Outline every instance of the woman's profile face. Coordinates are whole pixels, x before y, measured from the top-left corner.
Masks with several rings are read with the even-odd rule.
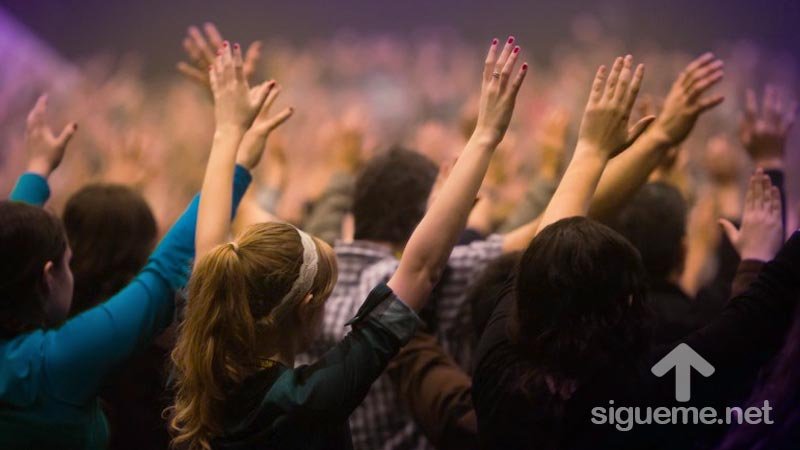
[[[73,276],[70,266],[70,261],[72,254],[70,247],[68,245],[59,261],[48,262],[45,268],[45,280],[48,290],[48,296],[45,307],[46,317],[48,324],[57,324],[65,320],[68,316],[72,301],[74,284]]]

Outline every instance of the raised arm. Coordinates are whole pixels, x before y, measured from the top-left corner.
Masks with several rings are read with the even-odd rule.
[[[589,209],[589,204],[609,158],[627,148],[640,136],[655,117],[651,116],[643,118],[628,130],[628,120],[640,88],[645,68],[641,64],[632,72],[633,57],[629,55],[624,58],[617,58],[607,79],[605,65],[599,68],[593,83],[589,100],[581,123],[578,142],[572,159],[556,191],[541,218],[538,229],[540,230],[557,221],[569,217],[586,215]]]
[[[43,94],[37,101],[27,118],[25,138],[25,145],[28,162],[26,172],[18,180],[10,196],[11,200],[24,202],[42,207],[49,197],[50,193],[47,181],[50,175],[58,166],[62,160],[68,143],[77,129],[77,123],[72,122],[66,125],[59,135],[55,135],[50,127],[46,122],[47,95]]]
[[[705,93],[723,78],[723,62],[710,53],[706,53],[690,63],[673,84],[665,100],[663,109],[651,127],[622,154],[610,161],[598,184],[596,194],[591,204],[589,216],[602,220],[611,217],[645,183],[652,172],[668,154],[669,150],[684,141],[691,131],[700,115],[721,103],[724,98],[719,95],[706,97]]]
[[[783,215],[782,220],[785,226],[786,199],[784,194],[783,175],[785,164],[786,143],[795,119],[798,105],[794,100],[785,103],[780,97],[775,87],[767,85],[764,90],[761,107],[759,111],[755,92],[749,88],[746,93],[745,110],[740,123],[739,138],[756,167],[762,167],[770,177],[773,184],[780,189]]]
[[[527,72],[527,64],[523,64],[519,70],[514,70],[519,54],[519,47],[514,45],[514,38],[510,36],[498,58],[498,41],[494,39],[485,61],[477,125],[471,137],[433,203],[410,238],[406,246],[398,268],[388,283],[397,296],[413,309],[419,311],[425,304],[430,293],[446,264],[451,251],[464,227],[471,208],[486,171],[493,152],[502,139],[511,119],[517,94]]]
[[[268,118],[268,111],[279,91],[274,81],[267,82],[250,89],[244,75],[241,51],[237,43],[232,46],[225,42],[210,70],[211,87],[214,96],[216,127],[206,172],[203,182],[200,200],[195,244],[198,258],[206,254],[210,249],[226,240],[230,230],[230,218],[227,213],[231,208],[231,189],[238,149],[241,143],[244,148],[239,157],[241,163],[255,165],[259,160],[267,134],[291,115],[291,110],[286,110],[273,118]]]

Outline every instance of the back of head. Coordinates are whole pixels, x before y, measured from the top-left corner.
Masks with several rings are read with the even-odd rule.
[[[616,218],[613,227],[636,247],[641,255],[644,266],[650,282],[667,282],[673,274],[682,270],[685,254],[683,242],[686,233],[687,207],[685,200],[678,189],[666,183],[658,182],[646,184]]]
[[[4,255],[0,260],[0,338],[9,338],[45,326],[46,322],[46,294],[43,279],[43,268],[48,261],[60,261],[67,247],[67,240],[60,220],[43,209],[22,203],[6,201],[0,201],[0,255]]]
[[[645,285],[643,268],[637,250],[620,235],[604,225],[583,217],[575,217],[561,220],[543,229],[520,258],[515,283],[516,311],[512,326],[513,335],[525,357],[537,368],[524,383],[541,385],[544,377],[560,382],[579,384],[592,378],[597,371],[617,367],[629,368],[631,362],[637,360],[647,347],[645,328]]]
[[[356,182],[353,206],[355,224],[354,239],[387,242],[403,246],[425,213],[429,196],[438,172],[436,165],[426,157],[418,153],[400,148],[395,148],[373,158],[362,170]]]
[[[176,396],[171,425],[177,432],[175,444],[186,443],[190,449],[199,448],[221,433],[226,397],[259,368],[259,355],[277,353],[287,341],[307,341],[305,333],[313,332],[315,312],[320,311],[336,283],[337,269],[335,256],[329,245],[313,237],[318,259],[317,271],[309,290],[285,299],[298,279],[304,259],[304,246],[296,229],[291,225],[279,223],[262,223],[251,226],[234,242],[218,246],[197,261],[190,280],[186,312],[172,357],[176,370]],[[313,297],[310,304],[302,302],[310,291]]]
[[[66,205],[63,217],[66,230],[73,253],[71,265],[75,281],[75,293],[71,314],[77,314],[107,299],[126,285],[145,264],[154,246],[157,235],[156,221],[145,199],[137,192],[123,185],[103,184],[92,184],[86,186],[71,196]]]

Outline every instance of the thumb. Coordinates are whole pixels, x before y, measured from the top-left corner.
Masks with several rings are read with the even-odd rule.
[[[78,126],[77,123],[72,123],[67,125],[61,132],[57,138],[57,142],[58,146],[63,148],[67,145],[69,141],[77,130]]]
[[[650,115],[641,119],[629,129],[629,138],[627,142],[626,147],[630,146],[634,142],[638,139],[641,134],[651,125],[656,118],[656,115]]]
[[[260,84],[257,89],[255,93],[254,104],[258,111],[262,111],[262,108],[264,105],[268,95],[272,89],[275,85],[275,81],[268,81]]]
[[[739,234],[739,230],[738,230],[733,223],[726,219],[719,219],[718,222],[720,224],[729,240],[732,244],[738,241]]]
[[[268,130],[271,131],[273,130],[282,124],[292,116],[294,112],[294,107],[288,107],[270,119],[268,126]]]

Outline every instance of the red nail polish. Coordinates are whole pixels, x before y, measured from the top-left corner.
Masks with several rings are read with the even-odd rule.
[[[512,36],[511,35],[508,39],[507,43],[510,44],[512,44],[514,41],[514,37]]]
[[[526,64],[525,62],[521,67],[522,70],[525,71],[527,70],[528,66],[527,62]]]
[[[498,40],[495,38],[494,40],[493,38],[492,45],[496,45],[498,44]]]
[[[228,47],[228,41],[224,41],[223,45],[224,47]]]
[[[236,42],[233,46],[234,49],[238,50],[239,48],[239,44],[237,43]]]
[[[513,51],[514,54],[515,52],[515,54],[519,52],[520,51],[520,47],[515,47]]]

